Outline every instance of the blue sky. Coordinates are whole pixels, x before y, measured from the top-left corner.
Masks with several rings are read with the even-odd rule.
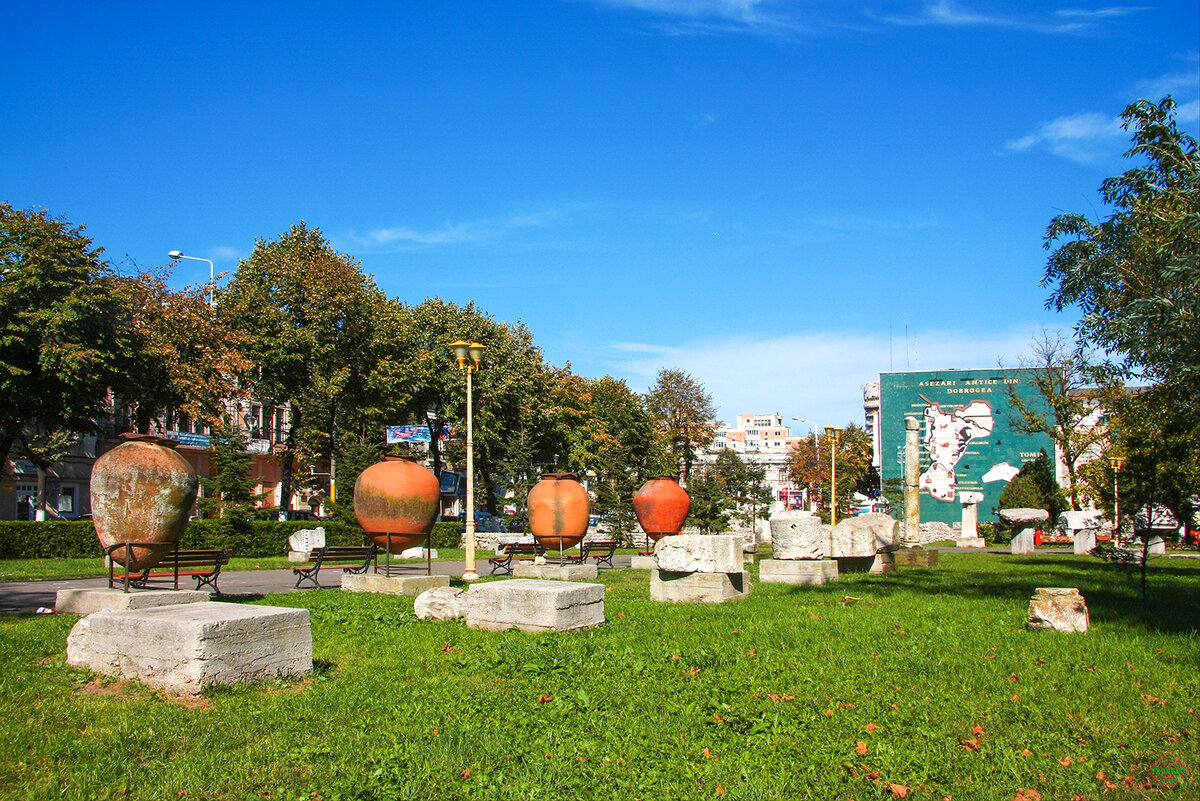
[[[609,373],[645,391],[660,367],[679,367],[707,386],[727,422],[744,410],[831,423],[861,422],[861,386],[881,371],[1014,365],[1043,327],[1070,329],[1074,318],[1045,311],[1043,231],[1062,210],[1101,215],[1097,190],[1102,179],[1128,168],[1118,113],[1137,97],[1176,96],[1182,125],[1195,136],[1200,114],[1200,17],[1195,0],[1121,6],[1098,2],[880,2],[713,0],[535,0],[463,2],[433,3],[5,3],[0,10],[0,198],[20,207],[41,206],[82,224],[115,262],[165,265],[169,249],[213,259],[221,272],[299,220],[320,228],[338,250],[358,258],[387,294],[413,304],[433,295],[476,304],[500,320],[527,323],[549,360],[593,377]],[[182,261],[175,272],[178,284],[207,281],[207,264]]]

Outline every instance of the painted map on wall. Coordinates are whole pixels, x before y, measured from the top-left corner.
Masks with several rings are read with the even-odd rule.
[[[1011,393],[1017,394],[1028,405],[1041,410],[1046,404],[1029,381],[1031,371],[995,368],[990,370],[968,370],[885,373],[880,375],[880,398],[881,476],[884,481],[902,478],[905,416],[912,416],[921,420],[919,480],[922,520],[951,523],[961,520],[961,492],[983,492],[984,500],[979,507],[979,520],[995,520],[994,508],[1004,487],[1026,461],[1034,459],[1043,448],[1053,459],[1054,445],[1046,434],[1023,434],[1012,427]]]

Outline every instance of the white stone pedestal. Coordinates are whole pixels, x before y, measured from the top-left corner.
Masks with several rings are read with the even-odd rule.
[[[572,581],[598,578],[598,567],[594,564],[566,565],[519,563],[514,566],[514,577],[519,578]]]
[[[986,548],[986,542],[984,538],[975,536],[977,537],[962,537],[956,540],[955,543],[956,547],[963,548],[976,548],[981,549]]]
[[[657,562],[655,556],[644,556],[636,555],[631,558],[631,569],[652,570],[657,569]]]
[[[392,594],[397,595],[417,595],[432,588],[449,586],[449,575],[421,575],[391,576],[367,573],[368,574],[344,574],[341,581],[341,590],[347,592]]]
[[[67,664],[134,681],[177,694],[196,694],[211,686],[304,675],[312,671],[312,642],[309,611],[302,609],[210,602],[202,602],[146,609],[98,612],[77,622],[67,641]]]
[[[1011,553],[1014,555],[1026,555],[1035,552],[1034,537],[1034,529],[1030,528],[1026,528],[1014,537],[1011,543]]]
[[[750,593],[752,586],[746,572],[727,572],[712,573],[690,572],[674,572],[657,569],[651,572],[650,594],[651,600],[667,602],[702,603],[717,603],[744,598]]]
[[[857,557],[835,557],[838,567],[839,574],[850,573],[860,573],[865,572],[875,574],[879,574],[895,572],[896,566],[893,554],[889,552],[882,552],[873,556]]]
[[[1076,531],[1073,540],[1073,551],[1075,555],[1089,555],[1096,546],[1096,529],[1081,529]]]
[[[467,593],[466,616],[466,627],[497,631],[502,631],[514,628],[530,632],[553,631],[565,631],[604,623],[604,585],[547,580],[516,578],[471,585]]]
[[[780,583],[796,585],[820,585],[838,580],[838,569],[837,562],[831,559],[811,560],[792,560],[771,559],[760,562],[759,580],[764,583]]]
[[[210,601],[210,595],[207,591],[148,589],[132,589],[127,593],[121,589],[107,588],[91,589],[64,589],[56,592],[55,612],[82,615],[88,615],[103,611],[109,611],[152,608]]]

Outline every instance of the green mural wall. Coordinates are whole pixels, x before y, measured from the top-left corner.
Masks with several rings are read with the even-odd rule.
[[[1053,460],[1055,446],[1047,434],[1023,434],[1012,429],[1012,393],[1032,408],[1045,409],[1046,403],[1030,382],[1031,370],[993,368],[989,370],[953,370],[918,372],[888,373],[880,374],[880,413],[881,479],[902,478],[902,459],[905,434],[904,417],[915,416],[920,420],[921,521],[960,522],[961,516],[960,492],[983,492],[984,500],[979,506],[979,520],[995,520],[994,507],[1011,476],[1044,449]]]

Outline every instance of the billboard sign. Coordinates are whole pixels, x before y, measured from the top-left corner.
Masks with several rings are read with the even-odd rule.
[[[423,442],[428,443],[431,439],[428,425],[405,425],[401,426],[388,426],[386,430],[386,444],[395,444],[405,442]],[[438,441],[444,441],[455,438],[448,427],[443,427]]]
[[[989,370],[954,370],[881,374],[880,440],[882,453],[904,453],[904,417],[916,417],[920,423],[920,454],[919,479],[922,521],[956,522],[961,520],[960,493],[977,491],[985,496],[979,507],[980,520],[995,520],[993,510],[1005,486],[1027,461],[1034,460],[1043,449],[1054,460],[1054,444],[1047,434],[1025,434],[1014,428],[1012,395],[1017,395],[1031,410],[1044,411],[1047,404],[1031,382],[1032,370],[994,368]],[[884,459],[881,468],[881,480],[903,479],[902,460]]]

